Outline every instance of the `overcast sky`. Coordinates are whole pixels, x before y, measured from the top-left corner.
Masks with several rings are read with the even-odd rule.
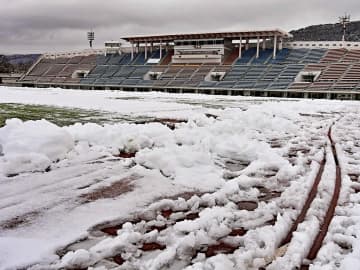
[[[50,52],[82,49],[87,47],[86,33],[91,27],[95,32],[96,38],[94,46],[101,49],[105,40],[116,40],[123,36],[145,34],[183,33],[215,31],[280,28],[288,31],[313,24],[337,22],[339,16],[349,12],[354,20],[360,20],[360,7],[359,0],[214,0],[0,0],[0,53]]]

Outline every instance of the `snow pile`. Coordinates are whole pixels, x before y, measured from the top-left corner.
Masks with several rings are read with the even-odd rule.
[[[61,128],[45,120],[31,121],[24,122],[18,119],[11,119],[6,121],[6,125],[2,128],[0,128],[0,143],[2,150],[2,156],[0,162],[2,164],[2,168],[0,167],[4,174],[9,175],[24,172],[43,171],[50,166],[52,162],[62,159],[74,146],[74,141],[71,135]]]
[[[173,145],[166,148],[146,149],[140,151],[136,157],[136,162],[147,168],[160,170],[162,174],[170,179],[174,180],[175,183],[190,187],[202,189],[202,188],[211,189],[221,186],[224,182],[221,171],[217,168],[213,166],[213,160],[209,152],[196,146],[181,146]]]
[[[162,146],[167,142],[172,140],[171,130],[164,125],[157,123],[151,123],[143,125],[129,124],[119,124],[109,125],[107,124],[103,126],[92,123],[85,124],[77,124],[63,128],[73,136],[76,142],[85,142],[91,145],[95,145],[104,147],[115,154],[122,150],[128,152],[136,152],[144,148],[157,147]]]

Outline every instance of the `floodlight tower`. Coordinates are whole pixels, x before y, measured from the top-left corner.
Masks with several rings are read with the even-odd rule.
[[[93,40],[94,42],[95,36],[94,31],[90,30],[92,31],[87,32],[87,38],[89,42],[90,48],[92,48]]]
[[[350,22],[350,15],[347,15],[346,12],[344,16],[339,17],[339,21],[340,23],[343,27],[343,34],[342,39],[343,43],[345,41],[346,29],[347,26]]]

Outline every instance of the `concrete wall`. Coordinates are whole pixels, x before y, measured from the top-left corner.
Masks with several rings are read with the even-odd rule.
[[[356,50],[360,50],[360,42],[356,42],[330,41],[299,41],[297,42],[287,42],[283,45],[287,48],[294,49],[306,48],[304,49],[316,49],[320,48],[325,49],[340,49],[342,48]]]

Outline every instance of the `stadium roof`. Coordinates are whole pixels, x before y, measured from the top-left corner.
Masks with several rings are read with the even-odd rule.
[[[259,37],[261,38],[272,37],[276,35],[277,37],[288,38],[293,36],[289,33],[279,29],[275,29],[271,30],[261,30],[251,31],[229,32],[202,33],[182,34],[158,35],[141,36],[123,37],[121,38],[127,41],[132,43],[143,42],[171,42],[175,40],[198,39],[225,38],[233,38],[233,39],[242,37],[243,38],[248,38],[250,39]]]

